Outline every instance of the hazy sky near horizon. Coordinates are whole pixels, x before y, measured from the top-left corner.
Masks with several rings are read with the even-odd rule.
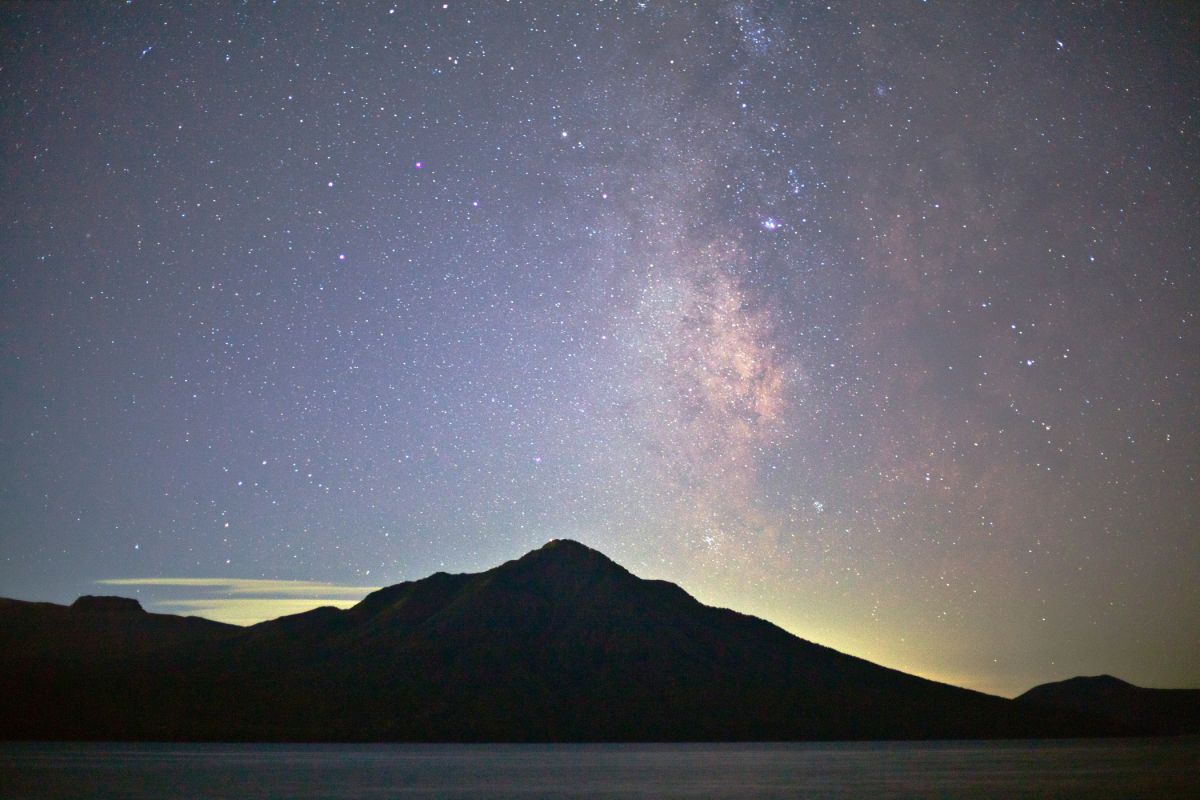
[[[765,617],[803,637],[904,670],[1002,694],[1077,674],[1111,673],[1144,686],[1200,686],[1200,182],[1200,17],[1191,3],[697,2],[27,3],[0,8],[0,348],[0,595],[65,603],[86,592],[135,595],[150,609],[248,620],[361,597],[368,589],[443,571],[480,571],[560,536],[581,540],[643,576],[674,580],[701,600]]]

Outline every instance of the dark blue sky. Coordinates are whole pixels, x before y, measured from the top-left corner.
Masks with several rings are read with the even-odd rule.
[[[60,602],[102,591],[136,594],[148,608],[254,620],[434,572],[480,570],[560,536],[583,540],[644,576],[675,580],[702,600],[765,616],[804,637],[923,675],[1006,694],[1072,674],[1109,672],[1148,686],[1200,685],[1200,406],[1198,138],[1200,23],[1189,3],[868,3],[129,3],[13,3],[0,10],[0,353],[0,595]]]

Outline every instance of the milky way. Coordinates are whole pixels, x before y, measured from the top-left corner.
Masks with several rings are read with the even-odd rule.
[[[1005,694],[1069,675],[1108,672],[1147,686],[1200,685],[1199,396],[1197,131],[1200,21],[1190,4],[705,3],[159,4],[11,5],[2,14],[1,380],[0,595],[64,602],[97,591],[136,593],[148,608],[246,619],[360,597],[369,588],[447,570],[479,571],[559,536],[581,539],[644,576],[676,580],[701,600],[761,615],[804,637],[922,675]]]

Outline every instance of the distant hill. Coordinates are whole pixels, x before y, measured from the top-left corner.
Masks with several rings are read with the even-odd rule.
[[[69,607],[46,603],[30,603],[0,598],[0,663],[36,659],[74,660],[119,657],[123,659],[146,651],[217,640],[238,632],[242,628],[200,618],[146,613],[134,598],[82,596]]]
[[[244,628],[145,612],[134,600],[84,597],[71,607],[0,600],[0,738],[157,740],[462,741],[622,741],[974,738],[1098,735],[1124,733],[1128,728],[1088,715],[995,697],[911,676],[805,641],[759,618],[703,605],[673,583],[639,579],[600,553],[573,541],[555,540],[523,557],[479,574],[439,574],[375,591],[349,610],[321,608]]]
[[[1091,714],[1111,719],[1137,732],[1148,734],[1200,734],[1200,689],[1156,689],[1139,687],[1108,675],[1091,677],[1077,677],[1059,682],[1040,685],[1019,696],[1016,700],[1028,705],[1051,709],[1063,709]]]

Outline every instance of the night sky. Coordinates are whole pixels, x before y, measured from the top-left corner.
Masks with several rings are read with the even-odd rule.
[[[762,616],[803,637],[910,672],[1005,695],[1076,674],[1110,673],[1147,686],[1200,686],[1200,16],[1190,3],[701,2],[396,3],[6,3],[0,17],[0,595],[65,603],[87,592],[136,596],[151,610],[248,622],[323,604],[349,605],[372,588],[443,571],[481,571],[561,536],[598,548],[639,575],[676,581],[702,601]]]

